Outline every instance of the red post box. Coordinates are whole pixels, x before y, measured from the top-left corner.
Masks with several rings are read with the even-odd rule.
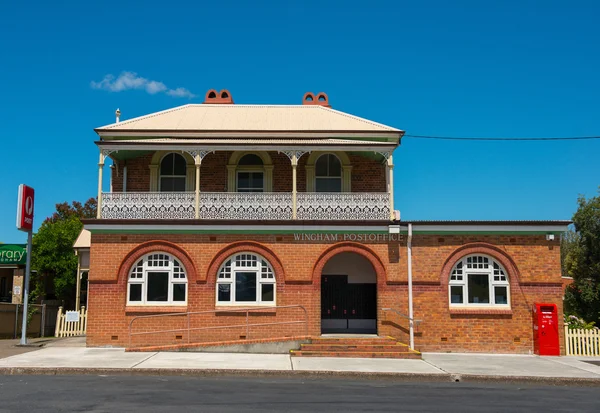
[[[560,356],[560,351],[559,331],[557,305],[550,303],[535,303],[533,307],[534,348],[534,354],[546,356]]]

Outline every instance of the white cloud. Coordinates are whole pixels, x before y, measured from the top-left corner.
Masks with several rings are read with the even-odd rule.
[[[195,95],[185,88],[180,87],[173,90],[169,90],[166,92],[169,96],[178,97],[186,97],[191,98],[195,97]]]
[[[179,87],[175,89],[170,89],[162,82],[147,79],[139,76],[134,72],[130,72],[124,71],[117,77],[111,74],[106,74],[100,82],[92,81],[90,85],[93,89],[104,90],[112,92],[119,92],[129,90],[144,90],[150,94],[165,93],[170,96],[175,97],[183,97],[192,98],[197,96],[185,88]]]

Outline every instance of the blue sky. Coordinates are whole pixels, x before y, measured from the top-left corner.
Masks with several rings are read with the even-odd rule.
[[[306,91],[326,91],[334,108],[423,135],[503,137],[600,136],[600,26],[600,3],[596,1],[342,1],[262,1],[172,2],[3,2],[0,6],[1,143],[0,242],[25,242],[26,236],[15,229],[16,194],[20,182],[36,188],[36,227],[52,212],[57,202],[86,199],[96,195],[98,155],[93,128],[113,122],[115,109],[119,106],[125,119],[191,102],[201,102],[208,88],[228,88],[237,103],[298,104]],[[563,142],[464,142],[405,139],[395,154],[396,203],[404,219],[569,219],[575,210],[577,195],[595,196],[600,182],[600,140]],[[128,70],[154,83],[149,88],[113,92],[93,88],[90,83]],[[184,88],[197,97],[176,97],[186,92],[176,88]]]

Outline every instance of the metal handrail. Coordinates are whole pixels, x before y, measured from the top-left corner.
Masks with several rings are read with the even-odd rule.
[[[392,312],[401,317],[413,322],[417,327],[423,320],[419,319],[415,319],[395,309],[391,308],[382,308],[383,313],[384,312],[388,311]]]
[[[250,327],[259,326],[275,325],[296,324],[304,323],[305,327],[305,335],[308,336],[308,314],[306,308],[301,305],[285,305],[283,306],[269,306],[257,307],[235,308],[224,308],[194,312],[185,312],[160,314],[141,316],[137,316],[132,319],[129,325],[129,347],[132,347],[132,338],[134,335],[157,334],[187,331],[187,342],[190,343],[190,332],[194,331],[218,329],[246,327],[246,339],[249,339]],[[221,312],[246,312],[246,322],[243,324],[236,324],[220,326],[212,326],[206,327],[190,328],[190,316],[200,314],[214,314]],[[300,308],[304,313],[304,320],[296,321],[286,321],[266,323],[249,323],[249,312],[254,311],[285,309],[286,308]],[[136,332],[132,332],[133,323],[137,320],[142,319],[165,317],[171,317],[174,316],[187,316],[187,328],[174,329],[150,331]]]

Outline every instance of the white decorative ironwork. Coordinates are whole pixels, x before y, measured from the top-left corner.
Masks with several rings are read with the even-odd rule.
[[[116,152],[118,152],[118,150],[108,149],[102,149],[102,154],[104,157],[108,157],[111,153]]]
[[[389,203],[389,194],[385,192],[379,193],[297,193],[297,218],[301,220],[389,220],[390,216]]]
[[[383,156],[385,160],[388,160],[392,153],[391,151],[381,152],[376,151],[374,152]]]
[[[199,215],[200,219],[265,220],[288,220],[292,219],[292,194],[283,192],[279,193],[240,193],[232,192],[214,193],[200,192],[200,206]]]
[[[105,219],[193,219],[195,216],[194,204],[196,195],[192,192],[153,192],[139,193],[127,192],[125,193],[102,193],[102,200],[101,217]]]
[[[290,160],[291,161],[293,156],[296,155],[296,161],[298,162],[301,157],[305,154],[309,152],[307,151],[283,151],[279,153],[281,153],[285,154]]]
[[[204,157],[205,157],[209,154],[215,152],[212,150],[203,150],[197,149],[199,150],[185,150],[185,152],[187,152],[189,154],[195,159],[196,155],[199,155],[200,157],[200,161],[202,161]]]
[[[292,220],[292,194],[287,192],[269,193],[248,193],[226,192],[216,193],[200,192],[199,218],[211,220]],[[384,192],[379,193],[297,193],[297,219],[302,220],[389,220],[389,195]],[[141,193],[128,192],[124,193],[102,193],[101,217],[105,219],[195,219],[195,194],[191,192],[153,192]]]

